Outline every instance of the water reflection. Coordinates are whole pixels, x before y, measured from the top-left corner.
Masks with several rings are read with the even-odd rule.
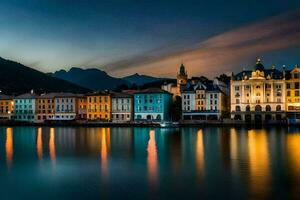
[[[102,175],[105,177],[109,176],[108,175],[108,153],[109,155],[111,141],[110,140],[110,129],[108,128],[102,128],[101,131],[101,156],[100,154],[101,158],[101,165]]]
[[[12,128],[6,128],[6,141],[5,145],[6,153],[6,158],[7,166],[10,167],[11,167],[13,159],[13,133]]]
[[[201,128],[197,133],[196,140],[195,153],[195,157],[196,163],[197,173],[199,176],[203,176],[204,174],[204,149],[203,132]]]
[[[249,161],[250,177],[249,179],[250,183],[249,187],[251,192],[254,196],[259,196],[262,198],[266,198],[268,194],[268,187],[270,187],[270,160],[268,149],[268,145],[267,134],[265,130],[251,130],[249,131],[248,132],[248,141]]]
[[[289,169],[289,171],[288,171],[292,179],[291,181],[297,186],[295,187],[291,187],[291,194],[297,194],[295,195],[290,195],[294,198],[300,198],[300,192],[299,194],[300,188],[300,134],[288,134],[286,138],[287,157]]]
[[[60,186],[62,182],[70,184],[70,191],[81,193],[89,192],[107,194],[108,198],[111,192],[118,197],[130,198],[124,195],[128,189],[130,194],[143,198],[147,198],[144,193],[150,192],[154,199],[157,193],[164,197],[195,199],[197,197],[212,199],[226,196],[237,199],[267,199],[275,197],[282,200],[286,197],[299,198],[300,190],[300,136],[298,128],[293,132],[282,128],[276,129],[248,130],[244,128],[226,128],[204,127],[200,129],[192,128],[175,129],[123,128],[87,128],[61,127],[53,128],[17,127],[0,129],[0,151],[6,159],[0,159],[0,167],[11,168],[9,176],[2,171],[0,182],[3,185],[8,183],[11,176],[20,177],[23,181],[22,186],[30,185],[36,189],[40,187],[48,188],[47,180],[41,182],[48,174],[54,163],[60,173],[51,173],[51,184]],[[53,191],[65,197],[65,192]],[[49,195],[46,189],[44,189],[45,195]],[[30,175],[33,179],[27,179]],[[57,186],[52,188],[59,190]]]
[[[56,162],[56,154],[55,139],[55,130],[54,128],[50,128],[49,146],[49,152],[50,158],[55,165]]]
[[[149,138],[147,150],[147,158],[148,174],[149,180],[151,185],[156,185],[157,179],[157,164],[158,166],[157,157],[157,150],[155,136],[155,132],[154,130],[150,130],[149,134]]]
[[[36,146],[38,159],[41,160],[43,157],[43,149],[42,134],[42,128],[38,128],[37,139]]]

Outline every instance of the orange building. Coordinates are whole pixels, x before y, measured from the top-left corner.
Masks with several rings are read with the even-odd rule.
[[[109,93],[107,92],[98,92],[96,93],[92,93],[87,95],[87,119],[89,120],[93,120],[110,121],[111,119],[111,97]]]
[[[11,119],[11,116],[13,112],[13,98],[11,96],[0,94],[0,119]]]
[[[87,99],[85,95],[78,95],[77,98],[77,118],[80,119],[87,119]]]
[[[41,121],[49,120],[53,118],[55,113],[55,107],[54,98],[55,94],[54,93],[51,93],[47,94],[43,94],[39,96],[37,96],[36,101],[36,118],[38,122],[43,122]]]

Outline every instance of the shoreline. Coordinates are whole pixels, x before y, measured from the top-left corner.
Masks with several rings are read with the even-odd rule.
[[[130,122],[126,123],[106,122],[73,121],[55,122],[29,122],[7,121],[0,121],[0,126],[10,126],[14,127],[23,126],[48,127],[50,126],[57,127],[145,127],[166,128],[170,128],[193,127],[268,127],[272,126],[295,127],[300,126],[300,124],[289,124],[286,122],[282,122],[262,123],[258,124],[252,123],[248,123],[240,121],[225,121],[206,121],[178,122],[177,126],[164,127],[160,127],[160,123],[154,122]]]

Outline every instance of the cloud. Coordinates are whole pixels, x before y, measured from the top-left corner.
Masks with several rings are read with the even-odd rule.
[[[197,75],[202,75],[213,76],[222,73],[229,73],[243,67],[239,64],[247,63],[245,60],[249,61],[249,58],[260,56],[268,52],[296,47],[300,47],[300,12],[297,11],[273,17],[261,22],[258,22],[242,27],[220,34],[199,42],[191,46],[182,46],[174,44],[170,44],[136,56],[131,57],[107,64],[105,69],[110,73],[119,76],[125,75],[132,72],[136,72],[153,75],[162,76],[174,76],[177,72],[178,66],[182,60],[187,67],[190,74]]]

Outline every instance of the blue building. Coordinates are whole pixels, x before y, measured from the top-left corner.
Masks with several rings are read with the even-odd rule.
[[[170,109],[172,101],[172,94],[166,91],[159,89],[154,88],[152,89],[148,89],[137,92],[134,95],[134,117],[135,121],[140,121],[144,120],[151,121],[166,121],[171,119],[170,114]]]
[[[35,121],[36,105],[35,98],[36,100],[37,95],[32,92],[31,93],[27,93],[14,97],[13,102],[14,108],[14,112],[12,118],[13,119],[17,121],[22,121],[33,122]]]

